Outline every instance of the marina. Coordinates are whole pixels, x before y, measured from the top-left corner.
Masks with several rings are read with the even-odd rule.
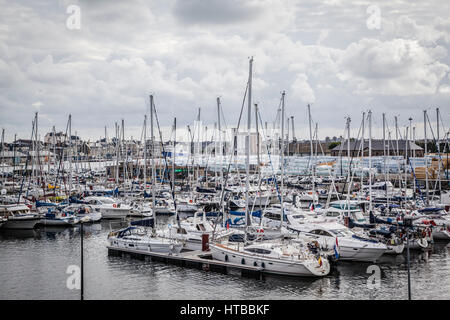
[[[80,0],[73,4],[6,0],[0,11],[0,295],[0,300],[157,300],[190,300],[165,310],[167,316],[275,315],[272,303],[261,300],[450,300],[450,83],[448,59],[449,29],[448,4],[440,5],[353,2],[249,1],[131,1],[114,5]],[[112,307],[110,311],[135,309]]]

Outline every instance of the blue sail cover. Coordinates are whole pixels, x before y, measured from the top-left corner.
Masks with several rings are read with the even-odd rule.
[[[230,209],[229,213],[230,215],[237,216],[245,216],[245,211],[231,211]],[[261,214],[262,212],[261,210],[257,210],[252,212],[252,216],[256,217],[261,218]]]

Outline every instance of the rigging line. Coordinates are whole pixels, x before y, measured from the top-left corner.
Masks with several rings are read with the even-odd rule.
[[[219,208],[222,208],[224,199],[225,189],[228,184],[228,179],[231,165],[233,156],[235,156],[235,154],[237,150],[237,144],[236,146],[237,141],[236,141],[233,136],[233,151],[230,155],[230,156],[225,177],[225,181],[221,181],[224,185],[222,188],[221,197],[219,205]],[[236,130],[236,134],[239,130],[244,108],[248,90],[249,88],[249,82],[247,82],[244,94],[240,113]],[[214,240],[216,230],[216,226],[218,222],[218,217],[221,215],[217,215],[215,220],[214,222],[214,226],[212,238]],[[222,215],[226,214],[222,211]]]
[[[155,115],[158,130],[160,137],[162,149],[162,152],[164,157],[165,167],[165,171],[168,166],[167,156],[164,147],[161,130],[160,128],[159,119],[157,114],[156,107],[155,103],[153,101],[153,107]],[[173,191],[171,193],[174,204],[174,205],[176,216],[178,227],[181,228],[178,212],[177,207],[175,196],[175,192],[171,179],[167,179],[169,180],[170,189]],[[156,155],[152,155],[153,158]],[[153,189],[156,186],[152,186]],[[154,211],[157,208],[153,208]]]
[[[352,155],[350,161],[350,162],[348,165],[348,174],[346,182],[344,182],[344,186],[343,189],[344,191],[348,181],[348,188],[347,201],[349,201],[349,196],[351,184],[353,180],[354,172],[352,172],[351,167],[352,163],[353,165],[354,153],[355,149],[356,151],[357,142],[359,139],[362,128],[362,121],[357,135],[357,136],[352,152],[351,151]],[[348,144],[350,144],[350,135],[348,138]],[[360,145],[358,147],[360,150],[361,142]],[[359,156],[359,151],[358,149],[358,154]]]
[[[21,195],[22,193],[26,172],[27,172],[27,168],[30,156],[30,152],[28,148],[26,161],[24,169],[22,172],[22,180],[21,185],[18,196],[17,204],[19,204]],[[35,123],[33,118],[32,125],[32,130],[31,139],[29,140],[33,140],[34,134],[34,129]],[[26,198],[28,198],[28,189],[27,191]]]

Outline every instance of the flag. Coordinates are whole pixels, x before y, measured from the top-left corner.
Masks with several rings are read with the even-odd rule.
[[[335,258],[337,259],[339,258],[338,243],[338,239],[336,236],[336,241],[334,246],[334,250]]]

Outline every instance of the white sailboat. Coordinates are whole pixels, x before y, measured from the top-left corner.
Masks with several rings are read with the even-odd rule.
[[[5,220],[1,227],[7,229],[33,229],[36,225],[41,219],[41,216],[37,214],[31,213],[29,207],[20,203],[19,205],[0,205],[0,218],[3,218]]]
[[[249,147],[251,123],[251,110],[252,68],[253,58],[251,58],[249,64],[248,97],[248,106],[246,146],[246,210],[245,214],[246,228],[245,232],[244,243],[232,243],[228,241],[216,242],[210,245],[213,258],[217,260],[262,267],[264,272],[269,273],[296,276],[325,276],[331,271],[328,259],[322,257],[320,253],[314,253],[296,243],[292,242],[287,243],[274,240],[264,242],[249,244],[247,241],[247,229],[250,224],[251,219],[250,215],[249,192],[249,160],[250,154]],[[282,129],[284,120],[284,97],[285,93],[283,91],[282,98]],[[281,192],[281,209],[283,212],[283,192]],[[284,171],[282,165],[282,176],[281,183],[283,188],[283,175]],[[282,141],[284,145],[284,139]]]
[[[111,247],[126,248],[141,251],[170,254],[179,254],[183,248],[184,243],[179,240],[172,237],[167,237],[157,232],[157,220],[156,212],[153,210],[153,227],[150,232],[148,227],[137,227],[131,226],[117,231],[113,231],[107,236]],[[152,158],[152,207],[155,208],[156,201],[155,190],[154,186],[156,181],[155,158],[153,118],[154,109],[153,96],[150,95],[151,122]]]

